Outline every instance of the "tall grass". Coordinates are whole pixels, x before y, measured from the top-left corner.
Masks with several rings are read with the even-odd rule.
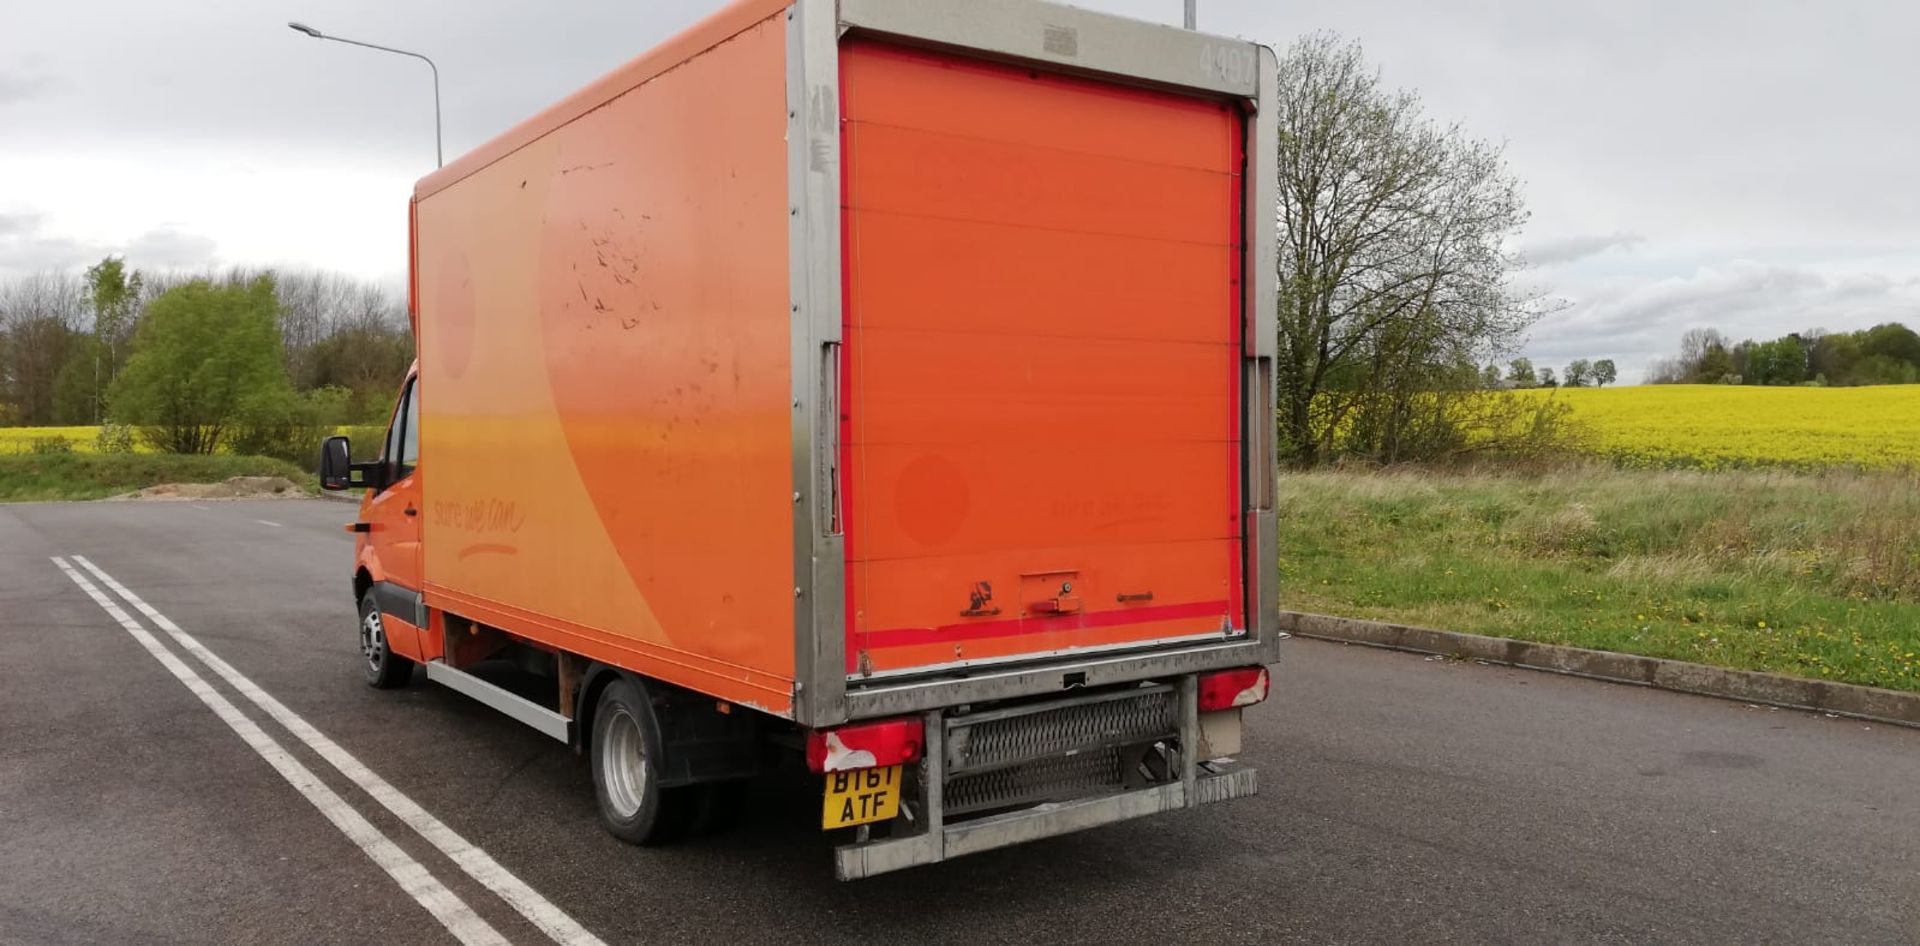
[[[215,455],[66,453],[56,454],[0,454],[0,502],[100,499],[160,484],[219,482],[235,476],[277,476],[286,478],[305,489],[312,489],[314,475],[294,464],[270,458]]]
[[[1283,601],[1288,607],[1397,620],[1433,626],[1920,690],[1920,477],[1902,474],[1640,471],[1594,466],[1525,473],[1490,471],[1330,471],[1283,475]]]

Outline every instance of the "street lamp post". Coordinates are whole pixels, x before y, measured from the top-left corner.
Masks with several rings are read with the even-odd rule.
[[[444,166],[441,129],[441,113],[438,74],[437,66],[430,58],[422,54],[396,48],[329,35],[313,27],[297,22],[289,22],[287,27],[313,38],[339,42],[416,58],[426,62],[432,72],[435,114],[436,166]]]
[[[1195,30],[1197,27],[1197,0],[1185,0],[1184,9],[1183,25],[1186,30]]]

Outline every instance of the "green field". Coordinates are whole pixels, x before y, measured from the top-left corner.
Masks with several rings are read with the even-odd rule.
[[[1920,477],[1899,474],[1636,471],[1597,466],[1544,474],[1325,471],[1282,476],[1282,606],[1288,608],[1920,691]]]
[[[224,455],[116,454],[69,453],[45,455],[0,453],[0,502],[18,502],[97,499],[123,494],[154,485],[181,483],[216,483],[235,476],[279,476],[311,491],[314,474],[295,465],[271,458]]]

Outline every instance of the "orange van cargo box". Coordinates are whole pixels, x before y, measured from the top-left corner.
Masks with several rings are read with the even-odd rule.
[[[738,3],[418,184],[414,210],[423,504],[420,531],[424,605],[812,727],[984,701],[1271,662],[1277,638],[1273,449],[1274,263],[1272,53],[1252,44],[1018,0],[948,4],[873,0]]]

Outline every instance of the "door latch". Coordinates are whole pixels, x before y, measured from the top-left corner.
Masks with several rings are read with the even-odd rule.
[[[1032,602],[1028,605],[1030,611],[1039,614],[1063,614],[1076,613],[1082,610],[1082,599],[1075,594],[1072,581],[1061,582],[1057,595]]]

